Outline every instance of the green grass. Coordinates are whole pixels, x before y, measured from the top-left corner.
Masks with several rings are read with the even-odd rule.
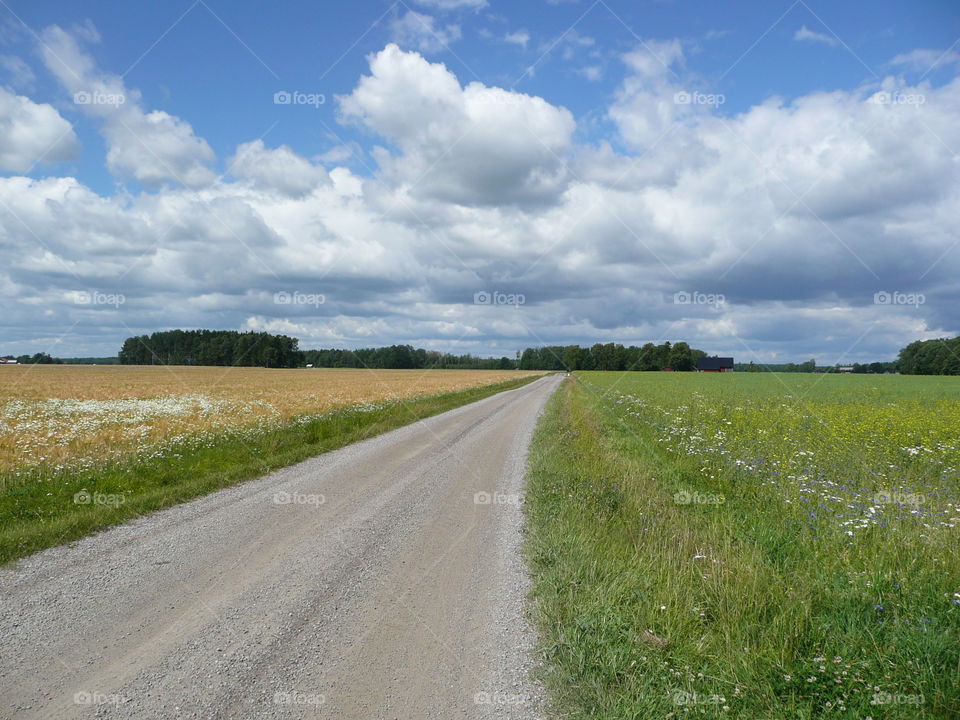
[[[581,373],[552,398],[534,438],[527,498],[534,605],[557,713],[572,718],[738,718],[764,720],[823,718],[960,718],[960,594],[959,552],[960,382],[956,378],[850,377],[636,373]]]
[[[5,563],[37,551],[75,539],[110,526],[254,478],[305,459],[531,382],[537,377],[527,377],[498,384],[392,403],[372,410],[347,409],[316,417],[296,419],[264,431],[248,429],[194,437],[148,456],[112,463],[87,471],[0,476],[0,563]],[[84,491],[106,502],[75,503],[75,495]]]

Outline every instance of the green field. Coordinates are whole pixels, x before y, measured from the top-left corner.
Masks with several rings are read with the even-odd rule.
[[[534,576],[534,605],[549,669],[545,676],[565,717],[628,719],[703,717],[774,720],[800,718],[959,718],[960,710],[960,378],[783,374],[579,373],[552,398],[533,443],[527,505],[532,534],[528,545]]]

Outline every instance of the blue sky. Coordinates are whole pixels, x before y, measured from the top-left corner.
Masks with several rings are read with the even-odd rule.
[[[0,289],[11,309],[0,335],[0,353],[112,354],[126,335],[174,326],[264,329],[298,335],[304,347],[350,347],[397,342],[497,355],[546,342],[689,340],[695,346],[759,361],[819,359],[823,363],[892,357],[906,341],[960,333],[957,310],[957,122],[960,9],[952,2],[755,2],[415,0],[404,2],[20,2],[5,0],[0,5],[0,120],[9,132],[0,146],[0,245],[7,261],[0,271]],[[497,290],[523,296],[521,307],[474,304],[474,293]],[[122,94],[123,105],[77,103],[77,92]],[[324,295],[313,305],[276,302],[278,292]],[[276,92],[313,96],[309,104],[276,104]]]

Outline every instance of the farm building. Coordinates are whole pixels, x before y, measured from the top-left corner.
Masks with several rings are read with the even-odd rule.
[[[734,368],[734,362],[733,358],[713,357],[698,358],[696,367],[697,372],[733,372]]]

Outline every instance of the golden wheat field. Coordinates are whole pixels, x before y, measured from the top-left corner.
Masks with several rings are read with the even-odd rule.
[[[50,468],[79,467],[199,434],[279,423],[303,416],[312,416],[347,407],[377,407],[385,403],[493,384],[533,373],[504,370],[436,370],[278,369],[213,367],[38,365],[0,367],[0,472],[44,466]]]

